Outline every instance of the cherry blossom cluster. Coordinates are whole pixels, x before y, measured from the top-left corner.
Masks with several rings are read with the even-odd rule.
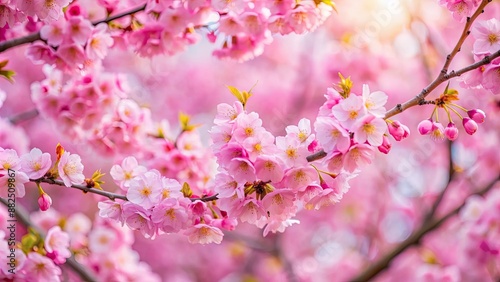
[[[0,271],[0,279],[12,279],[20,281],[27,278],[39,281],[60,281],[62,272],[59,266],[65,262],[73,253],[76,260],[88,268],[99,281],[160,281],[159,277],[151,271],[150,266],[139,260],[139,256],[131,247],[134,241],[132,230],[120,226],[115,222],[98,217],[93,222],[85,215],[81,213],[75,213],[68,217],[64,217],[55,210],[51,210],[44,212],[36,212],[31,214],[32,223],[46,233],[45,240],[38,234],[32,231],[23,237],[15,251],[16,267],[15,275],[7,271],[9,250],[4,232],[0,230],[0,248],[2,267]]]
[[[460,215],[464,230],[466,243],[464,247],[468,262],[478,265],[498,265],[500,262],[500,243],[498,239],[500,235],[500,229],[499,225],[500,219],[500,190],[496,189],[491,191],[487,197],[475,196],[470,197]]]
[[[443,140],[445,137],[452,142],[458,138],[459,131],[452,119],[451,114],[454,113],[461,119],[463,127],[467,134],[472,135],[478,130],[478,124],[483,123],[486,117],[485,113],[479,109],[468,110],[452,101],[458,100],[458,92],[454,89],[450,89],[447,87],[444,92],[439,98],[432,102],[435,106],[430,118],[422,121],[419,123],[418,128],[419,133],[423,135],[430,135],[435,140]],[[445,129],[439,121],[439,110],[440,108],[444,109],[447,115],[448,120],[448,124]],[[464,112],[468,117],[463,117],[459,111]]]
[[[59,265],[64,264],[67,258],[71,257],[70,244],[70,237],[68,233],[61,230],[60,226],[53,226],[48,230],[46,238],[42,241],[36,235],[32,233],[23,237],[23,238],[35,239],[33,240],[23,240],[19,249],[16,245],[10,245],[8,240],[4,231],[0,231],[0,250],[2,267],[0,269],[0,279],[4,279],[18,281],[29,281],[35,279],[39,281],[60,281],[60,277],[62,273],[61,269]],[[16,256],[10,260],[9,256],[12,253]],[[15,273],[8,270],[14,268],[11,266],[15,266]],[[43,247],[38,249],[40,242]],[[16,248],[13,253],[10,248]]]
[[[47,77],[44,81],[33,83],[31,88],[33,101],[42,115],[52,121],[71,138],[79,140],[87,140],[96,148],[105,153],[115,152],[119,150],[124,153],[130,153],[141,145],[137,137],[142,133],[140,125],[150,116],[149,110],[140,107],[135,101],[128,99],[126,93],[128,89],[123,78],[119,75],[101,72],[97,71],[80,76],[73,76],[70,80],[64,81],[63,72],[49,65],[45,65],[43,70]]]
[[[208,29],[207,37],[212,43],[216,42],[218,37],[222,37],[222,47],[214,52],[215,56],[221,58],[232,58],[242,61],[251,59],[262,54],[265,45],[272,42],[272,34],[302,33],[313,30],[322,23],[331,13],[332,7],[322,1],[294,1],[290,0],[282,1],[226,1],[220,0],[214,1],[203,0],[199,1],[148,1],[146,8],[147,15],[137,18],[137,24],[141,24],[141,28],[131,31],[126,39],[141,56],[152,56],[158,54],[173,54],[184,50],[186,46],[197,42],[200,36],[194,32],[198,29]],[[123,34],[127,31],[125,27]]]
[[[62,146],[58,145],[56,149],[57,158],[54,164],[52,164],[50,153],[43,153],[39,148],[33,148],[29,153],[19,156],[15,150],[11,149],[4,149],[0,147],[0,187],[3,192],[7,191],[9,177],[14,177],[15,189],[15,193],[16,197],[20,198],[24,197],[26,193],[25,184],[31,180],[37,180],[42,178],[57,179],[61,179],[67,188],[74,184],[80,184],[84,182],[83,167],[80,156],[64,150]],[[46,194],[38,182],[37,184],[40,195],[38,202],[40,209],[45,211],[51,207],[52,200],[48,194]]]
[[[127,19],[117,19],[108,28],[108,23],[101,23],[94,27],[89,18],[94,9],[94,5],[107,14],[129,8],[130,4],[137,5],[136,1],[99,1],[92,3],[65,0],[49,1],[20,1],[10,0],[0,6],[4,16],[0,22],[0,26],[6,30],[30,16],[30,29],[36,32],[39,21],[43,21],[39,36],[45,41],[32,44],[27,51],[27,55],[36,63],[55,64],[59,69],[70,72],[99,65],[111,46],[118,46],[124,49],[132,49],[142,56],[149,57],[161,54],[173,55],[184,50],[189,45],[196,43],[201,37],[198,32],[206,33],[210,42],[214,43],[218,41],[223,47],[213,52],[215,56],[221,58],[230,58],[242,61],[251,59],[262,54],[265,45],[273,41],[272,35],[277,34],[285,35],[292,33],[302,34],[313,30],[323,23],[332,13],[334,5],[331,0],[321,0],[249,1],[245,0],[227,1],[223,0],[211,1],[207,0],[195,1],[146,1],[144,10]]]
[[[363,85],[362,96],[350,92],[350,79],[342,79],[340,92],[333,88],[328,88],[325,96],[327,100],[321,107],[316,121],[314,125],[319,143],[327,154],[326,160],[329,171],[336,173],[343,169],[349,172],[354,172],[363,165],[371,163],[376,148],[385,155],[390,151],[391,145],[388,135],[392,136],[396,141],[400,141],[409,136],[410,132],[408,127],[398,121],[384,120],[386,109],[387,95],[380,91],[370,92],[368,85]]]
[[[101,153],[109,155],[129,155],[133,153],[141,160],[146,162],[148,167],[157,169],[165,176],[177,179],[182,182],[188,182],[195,191],[199,192],[207,187],[207,182],[213,175],[213,160],[209,151],[202,144],[198,131],[194,129],[182,130],[178,136],[174,136],[173,130],[166,119],[156,123],[151,118],[150,110],[140,106],[133,100],[128,98],[126,93],[130,91],[123,76],[96,71],[79,76],[74,76],[69,80],[65,82],[63,72],[46,64],[43,69],[47,79],[31,84],[32,98],[42,116],[52,121],[54,125],[64,131],[67,136],[75,140],[85,141]]]
[[[460,21],[458,22],[463,22],[474,13],[481,2],[481,0],[439,0],[439,4],[446,7],[452,14],[455,20]]]
[[[35,63],[39,64],[43,63],[50,64],[54,64],[59,69],[70,72],[87,68],[92,68],[100,64],[102,59],[106,57],[108,50],[113,44],[113,40],[108,31],[108,26],[104,23],[94,26],[82,13],[80,6],[76,4],[69,7],[64,16],[60,20],[44,25],[40,30],[40,36],[47,44],[39,42],[31,45],[26,52],[27,56]]]
[[[62,14],[62,8],[67,6],[72,1],[68,0],[58,0],[48,1],[36,0],[32,1],[16,0],[4,0],[0,2],[0,28],[8,26],[12,28],[15,24],[27,21],[28,17],[35,18],[47,23],[58,19]]]
[[[475,25],[471,32],[471,34],[475,39],[473,47],[473,53],[477,62],[487,56],[500,51],[500,20],[497,18],[493,18],[485,21],[478,21]],[[496,58],[488,64],[475,69],[465,75],[464,76],[461,82],[461,87],[474,89],[481,88],[486,89],[497,95],[500,94],[500,58]]]
[[[264,236],[270,232],[283,232],[285,228],[299,222],[293,218],[298,210],[303,207],[310,209],[318,209],[324,206],[339,202],[343,195],[349,188],[348,180],[355,176],[352,172],[343,171],[335,174],[327,171],[323,163],[310,164],[306,157],[319,150],[318,143],[311,129],[311,122],[307,119],[301,119],[297,126],[293,125],[286,128],[287,135],[275,137],[262,126],[262,121],[257,113],[246,111],[240,100],[232,105],[226,104],[219,104],[214,126],[211,130],[211,135],[213,142],[212,148],[217,159],[219,167],[219,171],[214,180],[214,190],[218,195],[218,204],[221,209],[242,222],[247,222],[264,229]]]
[[[109,201],[100,202],[98,206],[100,210],[99,215],[104,218],[109,218],[127,225],[130,229],[140,231],[146,238],[153,238],[157,235],[168,233],[180,233],[186,235],[191,243],[205,244],[210,243],[221,243],[223,235],[221,229],[232,230],[235,226],[235,220],[227,217],[226,213],[222,212],[214,203],[201,201],[198,195],[194,195],[188,183],[182,185],[176,180],[162,176],[156,169],[147,170],[144,166],[139,165],[135,157],[126,157],[120,165],[114,165],[111,170],[111,175],[115,181],[126,195],[128,200],[120,203]]]

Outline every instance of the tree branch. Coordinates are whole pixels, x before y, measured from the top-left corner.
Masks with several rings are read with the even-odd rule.
[[[448,74],[448,69],[451,62],[455,56],[460,50],[463,43],[469,34],[470,27],[477,17],[482,13],[484,8],[492,0],[483,0],[475,12],[469,19],[468,17],[461,35],[451,53],[447,56],[441,71],[436,79],[425,88],[414,98],[402,104],[399,104],[387,112],[384,119],[388,118],[402,112],[411,107],[418,105],[438,86],[442,83],[452,78],[460,75],[466,72],[488,63],[493,59],[500,56],[500,50],[490,55],[487,60],[482,60],[468,67],[456,72],[453,71]],[[471,66],[475,67],[470,68]]]
[[[33,118],[39,115],[39,113],[37,109],[32,109],[15,115],[9,118],[10,123],[14,125],[16,125],[22,122]]]
[[[42,40],[40,36],[40,32],[36,32],[22,37],[16,38],[0,43],[0,53],[14,47],[33,42],[40,40]],[[108,23],[112,21],[144,10],[147,4],[143,4],[143,5],[122,13],[108,17],[104,19],[93,22],[92,23],[94,26],[101,23]]]
[[[88,187],[85,185],[81,185],[73,184],[69,187],[83,191],[85,193],[92,193],[107,197],[111,200],[115,201],[116,199],[120,199],[126,201],[128,201],[127,197],[124,195],[110,192],[94,188]],[[63,181],[54,179],[46,178],[42,178],[38,179],[30,179],[31,182],[38,182],[45,183],[62,186],[66,187]],[[199,200],[205,202],[213,201],[218,199],[218,194],[214,195],[200,198],[188,198],[192,201]]]
[[[450,218],[459,213],[459,211],[465,206],[466,200],[461,205],[438,219],[433,219],[425,223],[406,240],[397,246],[391,251],[370,266],[359,275],[349,281],[368,281],[372,279],[388,267],[392,260],[403,252],[408,248],[419,243],[422,238],[428,233],[438,228],[439,227]],[[496,183],[496,182],[500,180],[500,175],[499,175],[485,187],[477,192],[470,195],[469,197],[473,195],[478,195],[482,196],[492,189]]]
[[[70,258],[66,259],[65,265],[72,269],[83,281],[98,281],[97,279],[87,268],[76,261],[73,255]],[[29,217],[29,213],[20,205],[16,205],[15,210],[16,217],[24,226],[33,228],[43,239],[45,239],[45,235],[43,231],[32,223]],[[8,208],[8,203],[6,199],[0,197],[0,202]]]

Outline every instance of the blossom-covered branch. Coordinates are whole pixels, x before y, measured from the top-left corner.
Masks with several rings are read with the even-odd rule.
[[[96,277],[85,267],[79,263],[75,260],[74,256],[70,256],[72,257],[66,258],[65,264],[75,272],[79,277],[85,281],[98,281]],[[46,236],[43,231],[30,221],[29,213],[25,210],[23,206],[16,204],[15,209],[15,214],[18,221],[19,221],[27,228],[33,229],[43,240]],[[7,200],[3,198],[0,198],[0,202],[6,207],[9,207],[9,204]]]
[[[34,42],[42,39],[39,31],[34,33],[30,34],[23,37],[11,39],[0,43],[0,53],[5,51],[11,48],[25,44]],[[146,4],[140,6],[125,12],[116,15],[110,16],[104,19],[92,22],[93,25],[97,25],[101,23],[108,23],[112,21],[144,10],[146,6]]]

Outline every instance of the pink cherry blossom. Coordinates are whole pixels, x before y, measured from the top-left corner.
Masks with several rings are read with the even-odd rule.
[[[52,23],[48,25],[44,25],[40,30],[40,37],[43,39],[47,40],[47,43],[52,46],[58,46],[62,43],[64,38],[65,22],[63,21],[58,21]]]
[[[108,252],[111,252],[117,247],[116,234],[113,230],[105,227],[97,227],[90,232],[88,236],[88,246],[91,252],[99,254],[104,254]]]
[[[387,126],[386,122],[382,119],[371,115],[367,115],[358,120],[353,126],[354,136],[354,141],[361,143],[367,142],[371,145],[377,147],[383,144],[383,135],[387,130]]]
[[[205,224],[200,223],[186,230],[184,233],[187,236],[190,243],[208,244],[213,243],[219,244],[222,242],[223,234],[219,228],[215,227]]]
[[[312,133],[311,128],[311,124],[310,120],[304,118],[300,120],[299,121],[298,126],[292,125],[286,127],[285,129],[287,133],[287,136],[292,138],[296,138],[302,143],[306,143],[304,144],[308,145],[313,141],[315,136]]]
[[[294,204],[295,198],[295,194],[292,190],[288,189],[280,189],[272,192],[266,195],[263,200],[262,203],[270,218],[276,220],[286,220],[296,214],[297,208]]]
[[[478,21],[475,25],[471,32],[475,39],[474,43],[473,50],[475,54],[492,54],[500,49],[500,20],[493,18],[486,21]]]
[[[244,113],[239,114],[236,120],[236,127],[234,131],[233,136],[237,142],[243,142],[246,138],[251,137],[258,136],[259,133],[264,130],[262,127],[262,121],[257,113],[253,112],[248,114]]]
[[[58,226],[50,228],[45,239],[44,247],[47,252],[47,256],[53,259],[54,263],[59,264],[63,264],[71,255],[69,248],[69,244],[70,236],[65,232]]]
[[[284,178],[284,183],[285,181],[287,187],[293,190],[300,191],[304,191],[313,181],[317,179],[318,174],[316,170],[309,166],[301,167],[293,168],[287,171]]]
[[[113,201],[107,200],[109,201],[103,201],[98,203],[99,212],[99,216],[105,218],[107,218],[115,220],[122,222],[123,221],[122,212],[122,206],[120,203]]]
[[[256,172],[257,178],[263,181],[270,181],[274,183],[280,182],[283,178],[284,174],[284,164],[279,158],[271,156],[260,156],[255,160],[254,165]]]
[[[66,33],[74,42],[80,45],[84,45],[88,40],[92,33],[93,27],[91,23],[87,20],[81,17],[69,17],[68,21]]]
[[[236,120],[239,114],[243,112],[243,105],[238,101],[233,104],[233,106],[229,105],[230,104],[222,103],[217,105],[217,112],[216,116],[214,120],[214,123],[218,125],[221,124]]]
[[[385,116],[386,110],[384,106],[386,104],[388,97],[384,92],[377,91],[370,93],[369,87],[366,83],[363,86],[363,91],[362,95],[364,106],[367,112],[378,118],[382,118]]]
[[[151,220],[150,215],[150,211],[141,206],[137,205],[132,202],[127,202],[122,205],[122,208],[124,221],[127,226],[133,230],[138,230],[141,234],[147,238],[155,238],[157,232],[157,228]]]
[[[58,282],[60,281],[61,269],[57,266],[56,266],[52,260],[36,252],[28,253],[24,268],[23,268],[27,276],[32,278],[38,281],[51,281]]]
[[[318,140],[321,145],[326,152],[330,152],[336,149],[342,152],[346,152],[350,145],[350,139],[349,134],[336,120],[328,118],[318,117],[314,125],[317,135]]]
[[[301,144],[299,140],[280,136],[276,138],[276,145],[279,151],[278,155],[284,160],[285,164],[290,167],[293,166],[297,166],[306,164],[307,162],[306,158],[309,153],[307,147]]]
[[[168,233],[178,232],[188,226],[188,214],[185,208],[179,205],[177,199],[170,198],[162,201],[157,205],[153,209],[151,217],[152,222],[158,225],[163,232]]]
[[[243,158],[234,158],[230,163],[228,167],[228,171],[230,175],[232,175],[237,182],[242,183],[248,182],[252,182],[256,179],[255,172],[255,168],[253,164],[248,160]]]
[[[67,151],[65,151],[62,156],[58,164],[58,172],[66,187],[70,187],[73,184],[80,184],[84,182],[85,178],[83,171],[84,167],[82,163],[79,155],[75,154],[71,154]]]
[[[137,159],[133,157],[128,157],[122,160],[121,165],[115,165],[110,169],[110,174],[118,185],[124,190],[127,190],[129,186],[132,179],[140,175],[141,175],[147,171],[146,167],[139,165]]]
[[[46,172],[50,169],[52,163],[50,154],[46,153],[42,153],[41,149],[34,148],[29,152],[31,153],[21,156],[21,166],[23,171],[27,174],[29,178],[34,179],[38,179],[44,176]]]
[[[334,116],[339,120],[341,125],[347,129],[351,130],[351,128],[358,119],[365,115],[366,111],[362,97],[357,95],[351,94],[348,98],[341,101],[336,105],[332,107],[332,111]]]
[[[148,209],[154,206],[160,200],[162,191],[162,183],[159,172],[155,170],[151,170],[144,173],[134,178],[130,181],[129,188],[127,191],[127,197],[129,201],[142,207]]]
[[[254,137],[250,137],[244,140],[242,145],[246,150],[248,152],[250,161],[255,161],[256,158],[261,155],[266,154],[266,155],[274,153],[277,150],[274,144],[274,140],[275,140],[274,136],[270,133],[266,131],[261,131]]]
[[[262,204],[262,202],[252,198],[248,198],[243,201],[236,204],[238,205],[234,207],[233,215],[238,217],[241,222],[247,222],[251,224],[255,223],[262,218],[266,216],[266,212]]]
[[[113,39],[112,38],[107,31],[107,24],[98,24],[94,29],[86,44],[85,52],[87,57],[92,60],[96,60],[98,59],[103,60],[108,53],[108,49],[112,47],[113,43]]]
[[[486,69],[483,74],[483,79],[482,84],[484,88],[490,90],[494,95],[500,94],[500,58],[496,58]]]
[[[373,157],[374,150],[371,146],[364,144],[358,144],[351,147],[345,155],[343,164],[345,168],[348,172],[352,172],[359,168],[363,165],[370,164]]]
[[[445,137],[445,130],[442,124],[437,122],[433,122],[432,126],[432,130],[430,133],[431,140],[432,139],[436,141],[443,141]]]

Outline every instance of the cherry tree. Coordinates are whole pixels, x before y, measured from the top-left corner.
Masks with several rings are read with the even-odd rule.
[[[156,0],[152,1],[74,0],[33,1],[3,0],[0,4],[0,197],[0,276],[4,281],[493,281],[500,279],[500,122],[500,2],[491,0],[361,1],[301,0]]]

